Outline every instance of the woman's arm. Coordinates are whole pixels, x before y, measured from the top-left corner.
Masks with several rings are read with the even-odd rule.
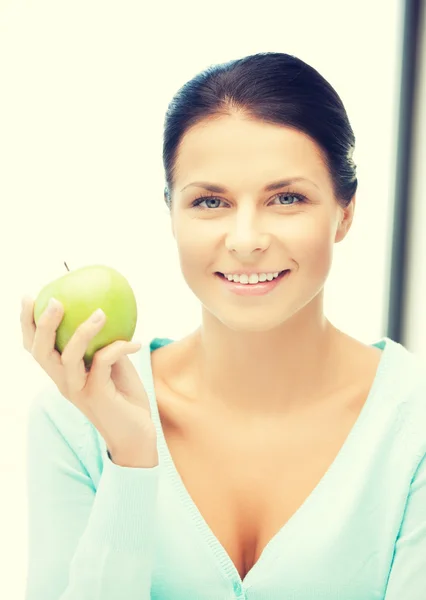
[[[395,547],[394,559],[388,582],[385,600],[423,600],[426,596],[426,454],[419,465],[411,485],[404,518]]]
[[[104,466],[97,490],[84,464],[85,448],[81,439],[74,446],[63,434],[40,402],[31,405],[28,422],[28,449],[27,464],[29,543],[26,600],[115,600],[120,597],[127,600],[149,600],[156,521],[158,466],[151,468],[133,468],[116,465],[105,455]]]

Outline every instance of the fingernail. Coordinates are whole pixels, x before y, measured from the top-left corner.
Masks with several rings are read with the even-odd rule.
[[[103,309],[97,309],[93,314],[90,319],[92,323],[97,323],[103,320],[105,316],[105,313],[101,310]]]
[[[59,302],[53,297],[49,300],[48,306],[48,310],[49,314],[53,314],[58,310],[59,306]]]

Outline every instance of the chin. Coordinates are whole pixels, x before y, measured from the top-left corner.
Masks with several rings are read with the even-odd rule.
[[[283,326],[290,317],[270,311],[261,310],[255,315],[249,315],[242,312],[234,318],[229,314],[225,315],[212,312],[212,316],[228,329],[237,333],[266,333],[278,329]]]
[[[302,289],[298,289],[297,296],[288,293],[280,297],[276,289],[276,298],[254,299],[252,303],[243,299],[229,297],[229,299],[218,295],[215,289],[210,290],[207,286],[201,289],[193,287],[191,289],[202,305],[203,319],[206,323],[210,321],[215,321],[230,330],[237,333],[265,333],[287,327],[289,322],[309,310],[308,306],[315,302],[315,298],[320,299],[321,285],[312,288],[312,281]]]

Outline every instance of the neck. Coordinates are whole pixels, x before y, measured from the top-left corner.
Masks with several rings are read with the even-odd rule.
[[[194,334],[198,373],[197,396],[212,406],[225,408],[235,413],[269,414],[273,415],[295,407],[305,406],[322,395],[338,377],[340,369],[333,373],[330,365],[335,366],[344,335],[325,318],[319,306],[309,305],[278,328],[265,332],[244,332],[231,330],[209,313],[203,314],[203,324]]]

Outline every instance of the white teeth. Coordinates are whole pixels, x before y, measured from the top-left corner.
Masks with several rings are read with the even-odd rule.
[[[249,276],[245,274],[237,275],[239,274],[225,274],[224,276],[230,281],[231,281],[243,284],[257,284],[258,282],[271,281],[279,276],[279,272],[275,272],[273,273],[267,273],[253,274]]]

